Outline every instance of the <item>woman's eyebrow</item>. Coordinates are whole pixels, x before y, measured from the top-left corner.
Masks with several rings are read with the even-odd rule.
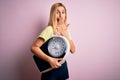
[[[55,10],[58,11],[66,11],[64,10]]]

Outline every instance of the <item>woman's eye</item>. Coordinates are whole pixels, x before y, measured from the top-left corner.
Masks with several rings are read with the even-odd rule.
[[[58,14],[60,12],[55,12]]]
[[[65,12],[62,12],[63,15]]]

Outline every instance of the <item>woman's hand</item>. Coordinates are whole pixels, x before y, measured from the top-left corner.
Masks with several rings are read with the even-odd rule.
[[[62,19],[63,18],[59,18],[57,25],[58,29],[59,27],[58,32],[61,32],[59,33],[63,36],[67,36],[66,32],[67,34],[67,31],[69,24],[66,25]]]
[[[58,61],[62,60],[62,58],[54,58],[50,57],[49,60],[50,61],[48,61],[52,68],[59,68],[62,64],[61,65]]]

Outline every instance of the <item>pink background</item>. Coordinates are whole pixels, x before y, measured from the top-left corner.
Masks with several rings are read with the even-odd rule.
[[[76,47],[76,51],[74,55],[69,55],[67,59],[68,63],[70,76],[70,80],[120,80],[120,0],[60,0],[60,2],[64,3],[65,4],[68,11],[68,21],[70,24],[70,28],[73,40],[75,43]],[[35,40],[38,35],[47,25],[48,20],[49,16],[49,11],[52,4],[59,1],[50,0],[0,0],[0,80],[40,80],[40,74],[32,58],[32,54],[30,50],[32,44]]]

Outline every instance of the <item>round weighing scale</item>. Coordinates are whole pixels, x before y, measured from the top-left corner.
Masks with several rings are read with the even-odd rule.
[[[64,58],[60,61],[58,62],[61,63],[61,64],[65,62],[66,57],[68,54],[70,50],[70,46],[68,41],[65,37],[58,35],[54,35],[54,36],[47,40],[40,48],[46,55],[56,58]],[[41,73],[44,73],[49,71],[52,70],[52,69],[48,62],[45,61],[39,58],[35,55],[33,57],[36,64]]]

